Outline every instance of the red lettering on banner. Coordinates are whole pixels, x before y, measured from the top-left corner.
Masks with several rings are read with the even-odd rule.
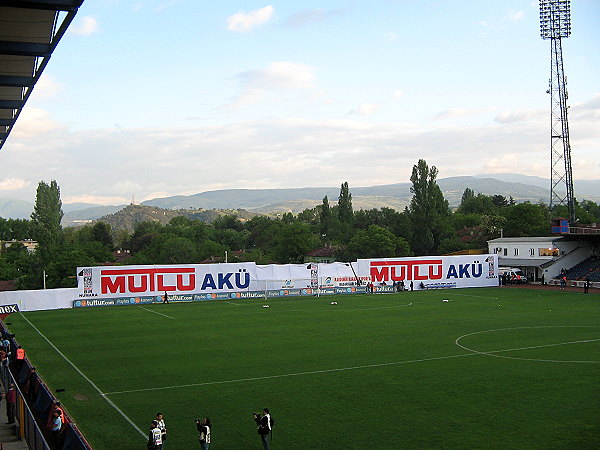
[[[166,291],[193,291],[195,288],[195,268],[154,268],[150,269],[109,269],[101,270],[101,294],[114,293],[133,293],[137,294],[145,292]],[[175,275],[176,281],[176,285],[168,285],[164,283],[164,275]],[[188,278],[188,283],[184,285],[184,277],[186,274]]]
[[[135,285],[135,278],[137,278],[133,276],[129,276],[128,278],[127,276],[127,284],[129,292],[134,293],[139,293],[146,292],[148,287],[148,277],[144,276],[140,277],[140,285],[138,286]]]
[[[102,293],[112,293],[125,292],[125,277],[121,277],[117,278],[113,281],[108,277],[102,277],[101,280],[101,287]]]
[[[441,279],[443,275],[442,268],[442,259],[426,259],[424,260],[407,260],[385,261],[370,261],[370,273],[372,281],[388,281],[421,280],[434,280]]]
[[[188,283],[187,285],[183,284],[183,275],[178,273],[177,278],[177,290],[180,291],[190,291],[194,289],[195,287],[195,274],[191,273],[189,274],[188,275]]]

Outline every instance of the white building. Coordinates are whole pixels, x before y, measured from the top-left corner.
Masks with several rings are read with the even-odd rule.
[[[545,280],[558,277],[563,268],[568,269],[593,255],[593,245],[590,241],[564,236],[552,236],[550,237],[527,237],[499,238],[488,241],[489,253],[493,253],[498,255],[500,267],[518,267],[525,273],[530,280],[539,281],[543,275]]]

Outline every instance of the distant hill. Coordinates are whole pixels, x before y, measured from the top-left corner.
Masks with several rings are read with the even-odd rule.
[[[224,210],[228,211],[241,210],[245,212],[265,214],[269,213],[280,214],[286,212],[297,213],[320,204],[326,194],[331,204],[335,204],[339,195],[340,186],[326,187],[275,189],[230,189],[210,191],[185,196],[181,195],[147,200],[141,204],[168,210],[182,210],[188,212],[180,214],[195,214],[202,220],[210,221],[224,213],[212,210]],[[451,207],[458,206],[465,188],[469,187],[477,194],[512,196],[517,202],[527,201],[548,201],[550,180],[538,177],[518,174],[491,174],[487,175],[450,177],[436,180]],[[354,209],[366,209],[388,207],[400,211],[411,202],[412,195],[410,191],[411,182],[365,187],[350,186]],[[90,222],[124,209],[125,205],[102,206],[84,203],[63,204],[63,225],[67,226]],[[5,198],[0,200],[0,217],[9,218],[29,218],[33,209],[33,203]],[[578,200],[588,199],[600,203],[600,180],[577,180],[575,184],[575,195]]]
[[[62,226],[70,226],[79,225],[83,223],[90,222],[104,216],[115,213],[125,208],[127,205],[90,206],[88,206],[82,209],[71,209],[68,213],[63,205],[63,210],[65,213],[62,220]]]
[[[242,208],[249,211],[260,212],[298,212],[315,206],[321,203],[326,194],[331,203],[337,203],[340,187],[321,187],[315,188],[281,189],[235,189],[212,191],[186,196],[177,196],[148,200],[141,204],[168,209],[189,208]],[[489,195],[499,194],[508,197],[512,196],[516,201],[530,200],[536,202],[547,197],[548,191],[539,187],[520,183],[504,182],[489,178],[464,177],[439,178],[438,184],[449,202],[450,206],[458,206],[465,188],[469,187],[477,193]],[[413,183],[399,183],[395,184],[366,187],[350,187],[354,209],[366,209],[386,207],[400,210],[410,203],[412,196],[410,189]]]
[[[170,222],[174,217],[183,216],[209,223],[213,222],[217,218],[227,214],[234,215],[243,220],[256,216],[258,214],[240,210],[174,210],[145,205],[131,205],[131,204],[116,212],[101,217],[97,220],[110,224],[113,230],[127,230],[130,234],[134,229],[136,224],[143,222],[158,222],[164,225]]]
[[[26,201],[6,198],[0,198],[0,217],[6,218],[21,219],[29,219],[33,210],[34,204]]]

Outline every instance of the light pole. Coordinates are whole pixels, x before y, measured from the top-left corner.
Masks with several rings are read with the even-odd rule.
[[[575,222],[575,216],[571,151],[569,138],[568,111],[567,101],[568,97],[566,78],[564,74],[562,51],[562,38],[568,38],[571,33],[570,8],[570,0],[540,0],[540,32],[542,39],[551,41],[551,75],[547,92],[551,97],[551,177],[550,208],[555,204],[562,204],[568,207],[570,224]]]

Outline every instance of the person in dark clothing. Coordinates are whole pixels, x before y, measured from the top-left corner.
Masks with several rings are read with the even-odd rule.
[[[163,298],[163,303],[167,303],[168,304],[169,302],[168,297],[168,293],[165,291]]]
[[[16,395],[15,387],[12,382],[9,389],[5,395],[6,399],[7,417],[8,421],[7,424],[11,424],[15,422]]]
[[[272,428],[272,424],[270,414],[268,408],[263,408],[262,414],[254,413],[254,419],[257,425],[257,429],[258,433],[261,437],[262,444],[265,450],[270,450],[269,436]]]
[[[202,450],[208,450],[211,442],[211,425],[209,417],[205,417],[202,421],[196,420],[197,429],[199,432],[199,440]]]
[[[584,292],[586,295],[589,291],[590,283],[589,278],[586,278],[584,286]]]

